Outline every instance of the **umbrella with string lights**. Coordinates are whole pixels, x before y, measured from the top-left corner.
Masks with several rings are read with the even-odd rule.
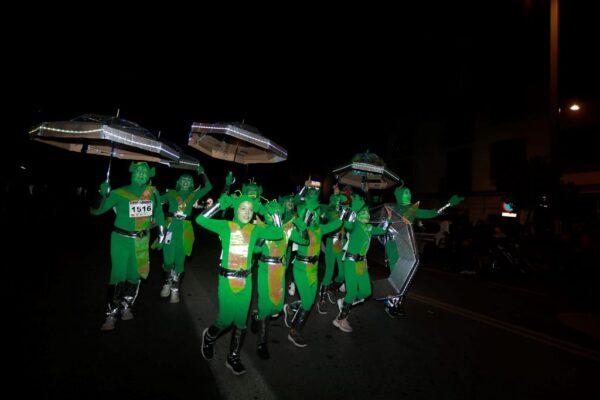
[[[263,135],[255,128],[249,125],[238,123],[205,123],[193,122],[189,136],[188,145],[214,158],[230,161],[242,164],[275,163],[287,160],[287,151]]]
[[[382,159],[375,154],[368,151],[367,152],[356,154],[349,163],[342,165],[332,171],[339,183],[348,185],[354,187],[360,188],[365,191],[372,189],[387,189],[399,183],[400,179],[395,173],[388,169]]]
[[[107,174],[107,180],[110,175],[110,167],[113,157],[125,160],[158,162],[165,159],[175,161],[181,159],[178,151],[157,139],[150,131],[133,122],[117,117],[93,114],[85,114],[71,120],[63,121],[44,122],[32,129],[29,133],[30,138],[43,143],[70,151],[81,153],[105,156],[110,158]]]

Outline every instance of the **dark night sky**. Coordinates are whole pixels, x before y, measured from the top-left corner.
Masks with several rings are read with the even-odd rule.
[[[514,99],[531,99],[530,92],[545,92],[548,74],[548,11],[544,1],[499,1],[497,6],[423,5],[415,9],[396,10],[393,16],[382,10],[364,12],[357,9],[350,18],[330,13],[309,14],[301,23],[282,19],[256,30],[250,20],[228,32],[226,20],[218,24],[181,17],[177,26],[148,26],[142,21],[115,22],[117,29],[105,24],[106,36],[102,36],[84,21],[67,21],[74,25],[45,22],[42,26],[34,22],[33,42],[10,45],[11,61],[4,82],[10,96],[11,135],[21,147],[21,138],[32,125],[45,121],[69,119],[84,113],[113,114],[120,108],[121,115],[177,143],[209,168],[228,169],[228,163],[216,162],[186,145],[191,122],[245,121],[288,150],[289,161],[271,166],[277,174],[303,175],[328,170],[367,148],[384,155],[389,132],[402,136],[414,122],[432,119],[444,121],[450,114],[463,113],[468,117],[489,108],[505,107]],[[587,81],[599,67],[586,47],[597,37],[591,15],[580,8],[587,2],[562,2],[561,93],[598,94],[597,77],[594,83]],[[45,151],[38,148],[33,150],[11,152],[10,163],[41,156]],[[268,171],[265,167],[250,167],[250,176]],[[348,138],[353,134],[365,138],[359,142]]]

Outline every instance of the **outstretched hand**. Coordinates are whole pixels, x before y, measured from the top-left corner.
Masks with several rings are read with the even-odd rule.
[[[228,171],[228,173],[225,179],[225,182],[226,186],[230,186],[231,185],[235,182],[235,178],[232,171]]]
[[[269,202],[267,202],[265,207],[268,214],[273,215],[276,213],[282,214],[282,208],[280,204],[276,201],[274,200]]]
[[[365,206],[365,202],[363,198],[357,195],[352,195],[351,210],[357,213]]]
[[[457,195],[453,195],[449,200],[448,202],[450,205],[451,206],[455,206],[462,202],[464,199],[465,198]]]
[[[226,194],[222,194],[219,198],[218,203],[219,201],[220,208],[221,210],[225,210],[231,207],[233,204],[232,200],[230,195]]]
[[[100,191],[101,196],[106,197],[107,197],[110,191],[110,185],[108,181],[105,181],[101,183],[100,187]]]
[[[199,164],[198,163],[197,170],[198,171],[196,171],[198,175],[201,175],[205,173],[203,172],[205,172],[203,167]]]

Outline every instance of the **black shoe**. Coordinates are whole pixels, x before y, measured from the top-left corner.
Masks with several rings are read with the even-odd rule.
[[[213,358],[214,354],[214,340],[212,341],[207,338],[209,328],[205,328],[203,332],[202,339],[202,346],[201,351],[203,358],[207,360],[211,360]]]
[[[239,358],[233,358],[227,357],[226,363],[225,366],[233,372],[233,374],[237,375],[241,375],[246,373],[246,370],[241,361]]]
[[[267,360],[271,357],[270,356],[268,349],[267,343],[261,343],[257,345],[257,353],[260,359]]]
[[[396,307],[391,307],[385,306],[385,310],[389,317],[392,318],[397,319],[405,315],[403,307],[400,306]]]
[[[321,315],[327,314],[327,303],[324,298],[323,300],[318,302],[317,305],[317,309],[319,314],[323,314]]]

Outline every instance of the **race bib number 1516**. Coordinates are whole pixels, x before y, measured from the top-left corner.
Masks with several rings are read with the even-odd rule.
[[[129,203],[129,217],[133,218],[142,217],[147,217],[152,215],[153,205],[150,200],[145,200],[141,201],[133,201]]]

